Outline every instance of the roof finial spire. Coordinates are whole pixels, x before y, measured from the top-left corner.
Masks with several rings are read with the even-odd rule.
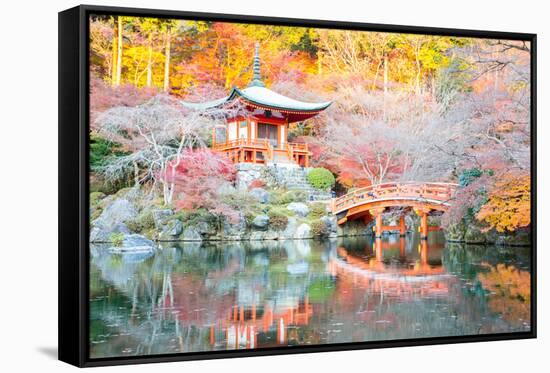
[[[254,73],[252,82],[248,85],[250,86],[254,86],[265,87],[264,83],[261,81],[260,68],[259,46],[259,42],[256,42],[255,47],[255,53],[253,61],[253,73]]]

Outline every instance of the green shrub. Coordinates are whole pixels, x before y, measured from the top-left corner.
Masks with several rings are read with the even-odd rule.
[[[324,221],[320,220],[314,220],[311,224],[311,231],[314,236],[325,236],[328,234],[329,230],[328,226],[326,225]]]
[[[194,225],[200,222],[214,223],[218,223],[218,218],[206,209],[202,208],[192,210],[181,210],[174,215],[175,218],[180,220],[185,226],[189,225]]]
[[[124,234],[122,233],[112,233],[110,236],[110,240],[116,248],[122,246],[122,244],[124,240]]]
[[[121,151],[122,145],[119,143],[111,141],[101,137],[95,133],[91,133],[90,138],[90,146],[89,144],[90,152],[90,159],[89,161],[91,169],[94,170],[107,164],[110,159],[114,157],[117,157],[129,154],[129,152]]]
[[[315,188],[321,190],[326,190],[333,187],[335,184],[335,179],[333,174],[328,170],[324,168],[314,168],[308,173],[307,178],[308,182]]]
[[[315,218],[319,218],[327,214],[327,211],[326,206],[324,203],[316,202],[309,205],[310,212],[310,216]]]
[[[469,185],[472,181],[481,176],[482,176],[483,172],[478,168],[470,168],[472,169],[467,169],[462,171],[462,172],[459,176],[459,184],[461,187],[465,187]]]
[[[150,210],[144,210],[133,220],[127,221],[126,224],[130,231],[137,233],[140,233],[146,230],[154,229],[155,225],[153,215]]]

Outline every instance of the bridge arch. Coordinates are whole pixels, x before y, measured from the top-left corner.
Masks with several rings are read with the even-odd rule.
[[[331,201],[331,210],[338,218],[338,225],[344,224],[349,220],[363,219],[367,223],[375,219],[375,236],[379,238],[384,230],[399,230],[400,234],[404,235],[406,230],[404,216],[400,216],[399,226],[382,226],[382,214],[390,208],[403,208],[412,210],[421,217],[421,225],[420,230],[421,238],[426,238],[429,231],[434,229],[429,227],[427,220],[429,215],[445,213],[451,205],[454,194],[458,185],[450,183],[418,182],[401,182],[399,183],[384,183],[361,188]]]

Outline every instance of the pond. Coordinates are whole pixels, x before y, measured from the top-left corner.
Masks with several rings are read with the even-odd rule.
[[[530,247],[479,246],[446,243],[440,232],[434,232],[426,242],[415,236],[389,236],[377,241],[365,236],[323,241],[308,240],[204,243],[163,243],[155,254],[110,254],[107,246],[91,245],[90,292],[90,357],[94,358],[335,343],[530,331]]]

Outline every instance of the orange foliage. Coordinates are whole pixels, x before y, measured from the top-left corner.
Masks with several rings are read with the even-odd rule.
[[[490,272],[479,274],[478,278],[484,288],[494,293],[490,297],[488,303],[490,309],[494,312],[501,314],[504,319],[513,323],[521,323],[530,319],[531,276],[529,272],[520,270],[513,266],[508,266],[504,264],[498,264],[496,267],[490,266]]]
[[[526,175],[519,177],[514,177],[506,174],[503,179],[495,184],[495,188],[490,193],[488,202],[483,206],[476,216],[478,220],[483,221],[489,225],[488,229],[495,228],[498,232],[513,231],[521,227],[527,227],[530,223],[530,206],[531,202],[530,197],[530,176]]]

